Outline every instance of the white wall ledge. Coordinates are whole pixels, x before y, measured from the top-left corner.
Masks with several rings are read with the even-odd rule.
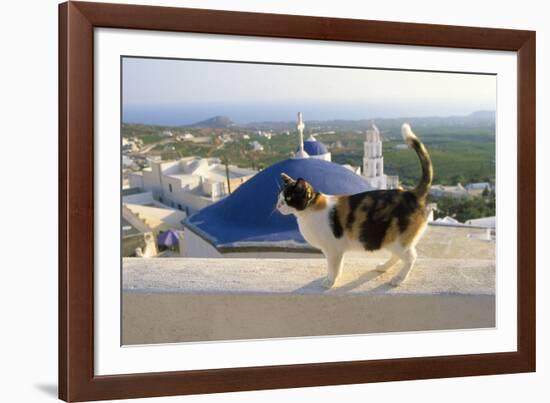
[[[125,258],[123,264],[123,306],[122,339],[124,345],[141,344],[334,335],[413,331],[488,328],[495,327],[495,260],[483,259],[462,259],[420,258],[408,281],[396,289],[389,284],[398,267],[382,274],[373,269],[383,258],[360,259],[353,257],[347,259],[341,281],[335,289],[327,290],[321,287],[321,282],[326,273],[325,259],[279,259]]]
[[[495,264],[493,260],[477,259],[459,259],[419,258],[408,280],[399,287],[390,287],[389,282],[399,269],[399,265],[385,273],[380,273],[374,270],[375,266],[384,260],[379,258],[358,258],[354,256],[346,259],[343,274],[337,286],[329,291],[320,286],[322,279],[326,274],[326,260],[321,258],[305,259],[214,259],[192,258],[167,258],[151,259],[125,258],[123,265],[123,288],[125,292],[189,293],[198,294],[312,294],[327,295],[366,294],[411,295],[417,294],[482,295],[495,295]]]

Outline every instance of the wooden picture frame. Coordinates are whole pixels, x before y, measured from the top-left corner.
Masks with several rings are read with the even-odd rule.
[[[176,8],[70,2],[59,5],[59,398],[68,401],[99,400],[329,385],[526,372],[535,371],[535,80],[535,32],[526,31],[343,19]],[[301,39],[513,51],[517,53],[518,64],[517,145],[518,204],[517,331],[518,348],[515,352],[325,363],[101,376],[94,375],[94,67],[94,29],[99,27]]]

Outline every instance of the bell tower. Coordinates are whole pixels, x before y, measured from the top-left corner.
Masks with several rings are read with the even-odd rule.
[[[366,133],[366,140],[364,143],[363,175],[372,186],[377,189],[386,189],[387,187],[386,175],[384,175],[384,162],[382,152],[382,142],[380,138],[380,133],[377,127],[373,123]]]

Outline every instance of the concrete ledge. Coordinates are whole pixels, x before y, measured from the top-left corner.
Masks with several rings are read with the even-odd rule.
[[[314,293],[326,295],[355,293],[414,294],[494,294],[495,261],[479,259],[472,260],[456,259],[419,258],[407,282],[398,288],[389,286],[389,281],[397,271],[397,267],[385,273],[380,273],[373,270],[383,259],[346,257],[343,275],[337,287],[330,290],[321,287],[321,280],[326,274],[326,259],[229,259],[177,258],[150,259],[124,258],[123,287],[126,292],[168,292],[212,294],[248,294],[252,293],[267,294],[310,294]]]
[[[148,259],[128,258],[123,260],[123,344],[135,344],[326,335],[405,331],[481,328],[495,327],[495,265],[493,260],[475,259],[419,259],[408,281],[400,287],[394,288],[388,284],[398,268],[382,274],[373,270],[381,258],[351,258],[346,259],[343,277],[337,288],[326,290],[321,287],[321,282],[326,273],[325,259],[204,259],[180,258]]]

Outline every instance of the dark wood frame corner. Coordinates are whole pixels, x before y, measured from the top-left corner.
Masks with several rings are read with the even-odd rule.
[[[535,32],[526,31],[297,16],[142,6],[67,2],[59,6],[59,398],[68,401],[76,401],[206,393],[449,377],[527,372],[535,371]],[[99,27],[305,39],[515,51],[518,56],[518,234],[518,352],[311,364],[103,376],[94,375],[94,288],[94,178],[93,103],[94,29]]]

